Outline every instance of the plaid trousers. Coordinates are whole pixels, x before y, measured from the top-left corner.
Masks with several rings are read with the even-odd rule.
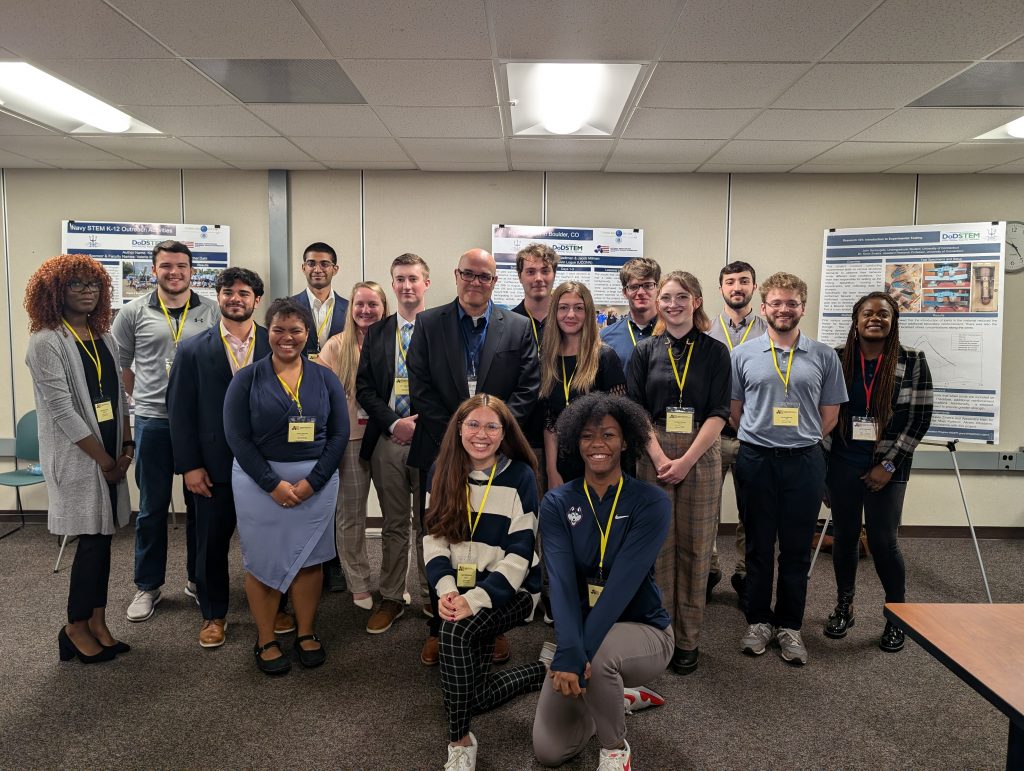
[[[443,621],[440,626],[439,649],[441,687],[448,720],[448,738],[450,742],[458,741],[469,733],[471,716],[490,710],[520,694],[539,690],[546,676],[546,668],[540,661],[508,668],[494,674],[490,672],[495,637],[521,623],[532,614],[534,606],[533,596],[521,589],[507,605],[494,609],[482,609],[473,615],[457,622]]]
[[[367,513],[367,504],[371,481],[369,464],[359,457],[362,439],[349,440],[341,462],[339,472],[340,485],[335,514],[336,536],[339,556],[348,586],[348,590],[353,593],[370,591],[370,568],[366,549],[365,536]]]
[[[716,441],[696,463],[683,481],[677,485],[660,484],[651,460],[645,453],[638,462],[638,477],[656,485],[666,492],[672,502],[673,521],[655,564],[655,579],[662,593],[664,606],[672,618],[676,646],[683,650],[697,649],[706,601],[706,590],[721,501],[721,461],[720,440]],[[656,426],[658,442],[671,460],[682,457],[697,435],[696,430],[690,434],[667,433],[663,427]]]

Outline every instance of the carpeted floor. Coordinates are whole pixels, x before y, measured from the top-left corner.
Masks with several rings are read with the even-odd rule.
[[[329,648],[329,662],[319,670],[294,669],[284,678],[271,680],[255,670],[251,651],[254,635],[241,586],[237,544],[233,556],[233,596],[227,645],[214,651],[198,648],[199,609],[181,590],[184,584],[184,530],[174,531],[165,597],[151,621],[133,625],[123,615],[132,594],[133,533],[123,530],[115,539],[109,610],[110,628],[134,650],[111,663],[94,666],[57,662],[56,635],[64,620],[71,547],[59,574],[51,574],[57,547],[40,526],[0,540],[0,598],[3,654],[0,658],[0,768],[68,767],[169,768],[441,768],[446,756],[438,672],[417,662],[424,629],[417,604],[387,634],[372,636],[363,631],[368,613],[354,607],[346,594],[325,596],[318,627]],[[628,717],[635,769],[744,768],[1003,768],[1008,720],[914,643],[895,656],[879,652],[882,593],[869,560],[860,563],[856,625],[844,641],[828,641],[819,630],[835,599],[830,557],[824,555],[812,580],[804,631],[811,662],[801,670],[785,665],[774,650],[754,660],[737,652],[744,625],[726,576],[707,611],[699,670],[686,678],[667,673],[650,684],[667,698],[667,705]],[[985,596],[970,540],[905,539],[909,601],[981,602]],[[529,740],[537,695],[530,695],[474,720],[481,769],[535,769]],[[982,541],[982,548],[996,602],[1024,602],[1020,579],[1024,541]],[[551,631],[538,621],[512,632],[513,662],[532,660]],[[593,743],[568,769],[596,768],[597,747]],[[729,568],[733,550],[728,537],[718,542]],[[373,561],[380,561],[379,541],[370,541]]]

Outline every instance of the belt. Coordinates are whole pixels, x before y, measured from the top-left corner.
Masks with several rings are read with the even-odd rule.
[[[665,417],[660,419],[654,420],[652,422],[654,426],[663,430],[667,431],[666,421]],[[696,435],[700,428],[702,423],[694,421],[692,434]]]
[[[777,457],[802,456],[807,454],[820,447],[820,443],[800,447],[788,448],[778,448],[762,446],[740,440],[740,445],[760,454],[769,455],[773,455]]]

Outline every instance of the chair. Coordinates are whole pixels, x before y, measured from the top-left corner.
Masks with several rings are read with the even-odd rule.
[[[36,410],[32,410],[24,415],[18,422],[15,434],[15,464],[19,459],[33,464],[39,461],[38,423]],[[20,525],[0,536],[0,540],[25,527],[25,517],[20,492],[22,487],[40,484],[45,481],[42,476],[30,473],[23,469],[0,473],[0,485],[15,488],[18,515],[20,515]]]

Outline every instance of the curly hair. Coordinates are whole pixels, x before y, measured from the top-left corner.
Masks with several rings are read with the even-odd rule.
[[[556,429],[559,439],[558,443],[559,465],[572,473],[562,475],[565,482],[584,475],[584,462],[579,452],[580,437],[585,427],[601,421],[606,415],[614,418],[621,428],[624,444],[621,460],[623,469],[633,467],[640,453],[644,451],[651,429],[650,417],[643,408],[624,396],[595,391],[579,397],[568,405],[557,420]]]
[[[315,326],[311,311],[308,306],[301,305],[290,297],[282,297],[272,301],[265,314],[265,323],[268,328],[272,325],[276,317],[297,317],[302,321],[307,333],[307,337],[311,334],[315,334]]]
[[[96,308],[89,316],[89,324],[94,333],[102,335],[109,331],[113,315],[111,307],[111,279],[106,269],[90,256],[78,254],[63,254],[49,258],[43,262],[30,278],[26,287],[24,306],[30,318],[30,332],[34,333],[44,329],[56,329],[62,327],[64,297],[68,282],[73,279],[99,282],[101,286]]]

